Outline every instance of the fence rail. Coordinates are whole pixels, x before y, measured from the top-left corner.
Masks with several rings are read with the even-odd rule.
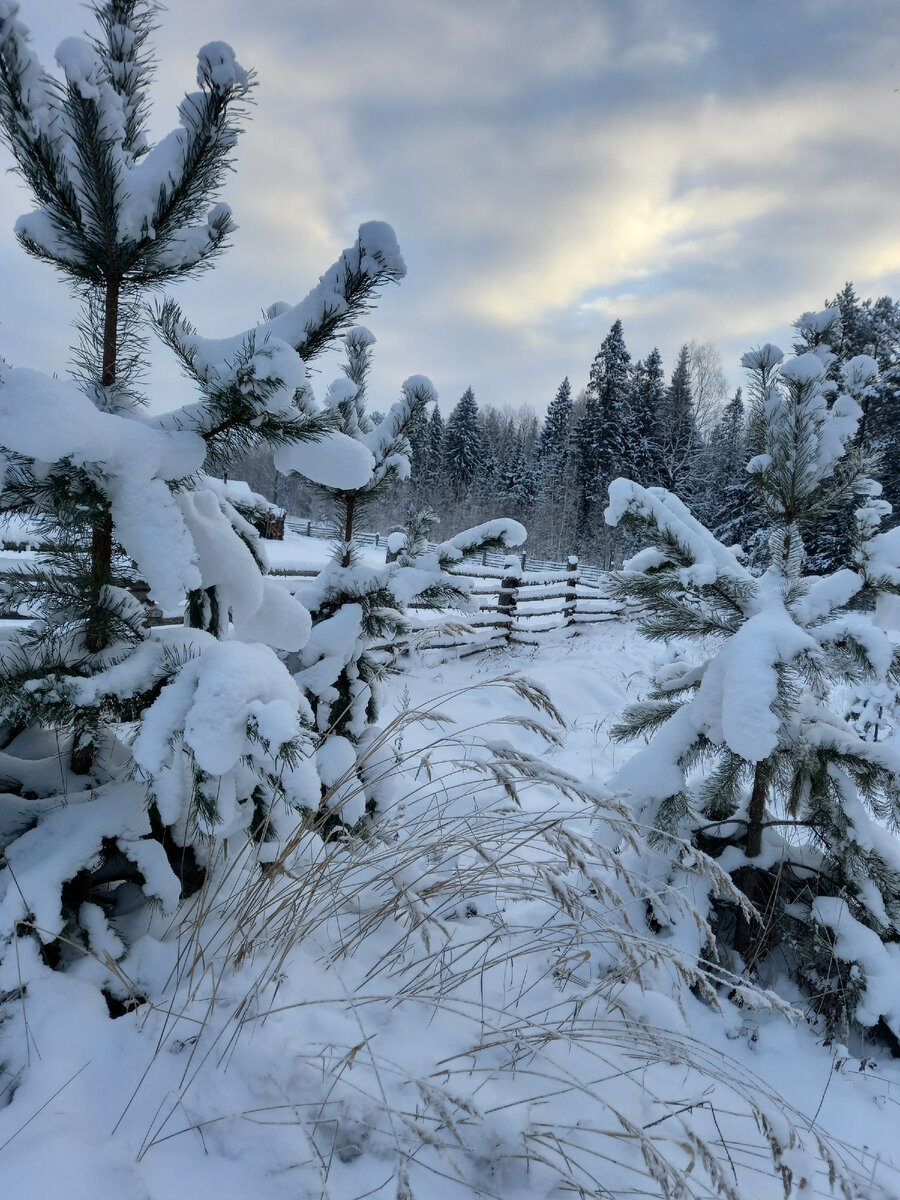
[[[285,520],[286,528],[299,535],[328,540],[335,538],[334,526],[328,522],[319,522],[304,518],[288,515]],[[567,563],[529,558],[526,553],[519,553],[520,568],[529,574],[566,573]],[[502,569],[509,557],[509,553],[489,551],[481,555],[481,565],[495,569]],[[600,567],[584,563],[580,568],[582,581],[600,585],[604,573]],[[388,535],[372,532],[354,533],[354,540],[362,544],[379,546],[386,543]],[[429,543],[430,548],[434,549],[437,543]]]
[[[433,610],[411,604],[408,633],[394,642],[380,643],[375,649],[391,654],[401,653],[415,647],[421,650],[459,651],[460,657],[486,650],[511,645],[539,645],[542,636],[554,631],[567,631],[574,635],[580,627],[627,618],[633,614],[631,608],[623,602],[610,598],[598,584],[582,578],[580,565],[573,559],[565,573],[544,572],[541,580],[535,583],[532,576],[521,570],[482,568],[475,577],[465,563],[461,564],[450,573],[472,581],[470,610],[444,611],[429,620]],[[304,581],[315,577],[318,571],[277,572],[291,590],[297,592],[301,601]]]

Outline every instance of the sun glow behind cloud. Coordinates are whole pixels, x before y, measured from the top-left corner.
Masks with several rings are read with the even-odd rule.
[[[411,369],[431,374],[449,407],[469,382],[482,402],[546,404],[564,373],[579,387],[611,320],[621,315],[635,356],[659,343],[668,365],[684,339],[719,339],[730,366],[747,343],[763,341],[852,278],[861,294],[900,293],[900,246],[894,213],[900,178],[896,151],[900,109],[900,6],[880,0],[861,5],[714,4],[706,0],[556,0],[383,0],[271,0],[255,11],[242,0],[198,0],[162,17],[157,135],[168,130],[179,93],[192,82],[194,48],[213,37],[229,40],[260,76],[257,102],[227,194],[241,229],[215,274],[183,288],[180,299],[205,334],[233,333],[274,299],[297,300],[368,217],[392,221],[411,270],[401,289],[391,291],[370,321],[379,339],[378,402],[385,405]],[[83,16],[63,0],[24,1],[24,10],[47,62],[59,37]],[[31,362],[41,344],[18,303],[0,312],[0,353]],[[0,241],[0,265],[7,283],[34,297],[54,287],[44,267],[26,263],[8,237]],[[56,326],[64,308],[52,297],[43,343],[62,370],[69,334]],[[7,180],[0,194],[0,218],[8,226],[25,204]]]

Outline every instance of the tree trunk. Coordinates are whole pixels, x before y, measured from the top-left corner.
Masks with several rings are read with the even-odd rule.
[[[768,934],[767,913],[778,887],[778,881],[765,869],[747,864],[734,871],[732,877],[735,884],[744,894],[760,915],[761,921],[750,920],[738,907],[735,916],[734,947],[744,960],[745,966],[750,967],[763,952]],[[747,859],[757,858],[761,855],[766,802],[771,771],[771,760],[763,760],[755,765],[744,849]]]
[[[351,564],[351,550],[350,546],[353,536],[355,497],[349,496],[346,501],[343,539],[345,546],[343,555],[341,561],[341,566],[347,569]]]
[[[97,519],[92,531],[91,549],[90,610],[85,637],[86,648],[94,655],[104,649],[107,644],[107,632],[102,607],[103,589],[112,583],[112,562],[113,524],[110,516],[106,515]]]
[[[761,854],[762,846],[763,825],[765,816],[765,805],[768,788],[769,766],[767,759],[757,763],[754,772],[753,785],[748,812],[748,821],[745,848],[745,853],[748,858],[755,858]]]
[[[103,608],[103,592],[112,580],[113,521],[107,513],[95,516],[92,531],[89,609],[85,634],[85,644],[89,653],[97,654],[108,645],[108,629]],[[114,277],[107,280],[105,298],[101,386],[110,387],[116,382],[116,376],[120,281]],[[93,765],[96,734],[99,728],[96,716],[80,728],[76,728],[71,763],[73,774],[88,774]]]
[[[103,352],[101,383],[102,387],[110,387],[116,380],[119,298],[121,284],[118,278],[112,277],[107,279],[105,298]]]

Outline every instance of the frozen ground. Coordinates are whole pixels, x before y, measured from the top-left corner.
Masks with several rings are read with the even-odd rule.
[[[197,1200],[398,1197],[451,1200],[474,1194],[512,1200],[585,1194],[624,1197],[662,1194],[660,1159],[681,1173],[686,1195],[716,1195],[702,1146],[715,1151],[721,1194],[763,1200],[787,1194],[766,1144],[769,1129],[797,1196],[832,1195],[808,1128],[815,1116],[837,1161],[853,1171],[866,1196],[900,1193],[896,1140],[900,1068],[885,1055],[861,1062],[825,1045],[804,1022],[727,1004],[719,1014],[680,983],[674,963],[651,964],[651,945],[629,943],[647,984],[642,992],[623,961],[623,913],[640,917],[640,906],[614,878],[605,810],[538,786],[522,788],[518,806],[457,764],[480,756],[484,738],[545,756],[546,763],[599,787],[626,752],[609,744],[606,730],[627,700],[639,695],[655,654],[626,626],[610,623],[573,638],[450,662],[414,654],[390,683],[391,753],[400,761],[393,839],[350,866],[347,854],[298,843],[291,871],[244,903],[229,902],[235,864],[219,864],[217,889],[190,927],[154,925],[123,967],[135,990],[152,1001],[113,1021],[94,984],[102,965],[86,962],[82,978],[40,970],[26,938],[18,951],[34,981],[1,1030],[6,1107],[0,1113],[0,1196],[14,1200],[166,1200],[186,1194]],[[603,842],[594,907],[574,917],[561,913],[559,899],[574,877],[553,860],[553,837],[563,829]],[[504,719],[531,711],[522,696],[489,682],[513,669],[545,686],[568,724],[556,746]],[[410,712],[437,706],[457,744],[441,750],[436,722],[409,723]],[[807,1149],[790,1148],[792,1123]]]

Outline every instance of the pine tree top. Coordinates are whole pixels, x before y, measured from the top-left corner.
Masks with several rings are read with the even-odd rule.
[[[185,96],[179,107],[179,127],[151,149],[146,141],[147,89],[154,67],[145,47],[158,6],[133,0],[111,0],[92,8],[100,30],[94,38],[67,38],[55,51],[61,77],[50,77],[32,52],[26,28],[17,17],[17,5],[5,0],[0,8],[0,127],[20,173],[39,205],[17,221],[16,235],[28,253],[49,262],[78,285],[101,286],[112,280],[124,287],[154,286],[205,267],[224,246],[233,225],[228,207],[210,202],[226,176],[253,78],[225,43],[211,43],[198,51],[197,90]]]

